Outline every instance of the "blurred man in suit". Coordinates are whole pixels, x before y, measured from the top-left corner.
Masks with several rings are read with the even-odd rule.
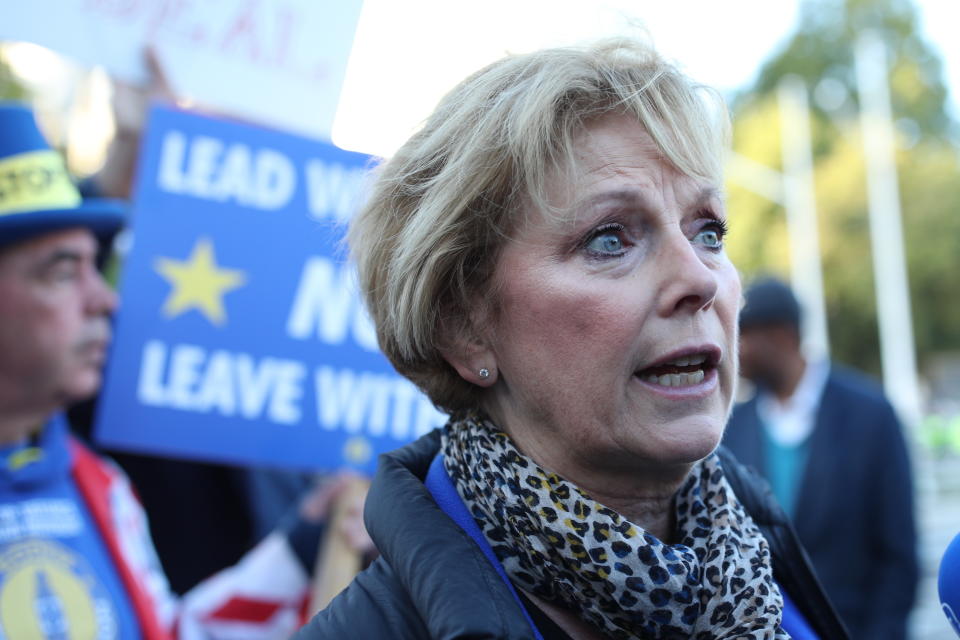
[[[735,407],[723,441],[741,461],[756,468],[768,481],[782,506],[792,518],[820,579],[855,639],[903,640],[918,578],[912,482],[909,458],[896,414],[879,389],[862,376],[825,361],[807,360],[801,350],[801,309],[791,290],[779,280],[765,277],[748,288],[740,322],[740,374],[754,383],[757,393],[748,401]]]

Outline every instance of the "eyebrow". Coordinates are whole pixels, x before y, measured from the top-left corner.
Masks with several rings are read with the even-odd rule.
[[[653,207],[643,190],[627,188],[601,192],[581,201],[578,208],[598,206],[610,201],[617,203],[636,204],[647,209],[652,209]],[[720,198],[720,189],[710,186],[701,188],[693,200],[692,208],[701,207],[712,200]]]

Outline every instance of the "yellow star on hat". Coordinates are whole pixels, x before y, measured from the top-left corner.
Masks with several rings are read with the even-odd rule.
[[[219,268],[216,263],[213,244],[207,238],[199,238],[188,260],[180,261],[163,257],[156,259],[154,269],[171,284],[172,289],[162,308],[163,314],[171,318],[192,309],[197,309],[214,325],[223,325],[226,320],[222,297],[229,291],[245,284],[246,278],[243,271]]]

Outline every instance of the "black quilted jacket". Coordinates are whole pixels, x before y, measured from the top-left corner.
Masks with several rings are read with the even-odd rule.
[[[297,634],[296,640],[334,639],[339,640],[472,640],[491,639],[533,640],[534,636],[516,601],[475,543],[436,504],[422,482],[440,445],[440,433],[437,429],[409,445],[382,456],[367,499],[365,517],[368,530],[382,555]],[[789,593],[822,640],[845,640],[848,636],[817,581],[789,523],[762,480],[735,461],[731,454],[721,448],[719,453],[730,484],[770,543],[776,580]]]

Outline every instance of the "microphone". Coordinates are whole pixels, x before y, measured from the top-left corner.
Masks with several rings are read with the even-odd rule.
[[[960,533],[952,541],[945,551],[940,565],[938,583],[939,596],[942,608],[954,630],[960,637]]]

